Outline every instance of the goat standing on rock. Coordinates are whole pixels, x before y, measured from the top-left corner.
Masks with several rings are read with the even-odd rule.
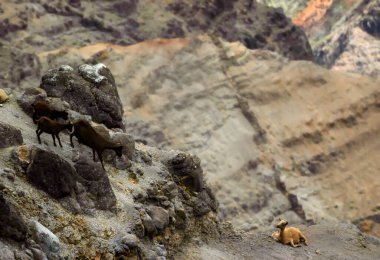
[[[40,136],[43,132],[51,134],[53,139],[54,145],[55,146],[56,146],[55,137],[57,138],[60,146],[62,147],[61,140],[60,142],[59,134],[62,130],[67,129],[72,132],[72,127],[74,126],[70,123],[61,123],[44,116],[42,116],[37,120],[37,124],[38,126],[36,132],[39,143],[41,144],[41,141]]]
[[[280,222],[278,223],[276,227],[280,229],[280,230],[273,233],[272,236],[275,240],[284,244],[289,244],[293,247],[297,247],[301,246],[300,243],[302,240],[306,246],[308,243],[307,239],[298,228],[292,227],[286,228],[286,225],[289,223],[285,220],[281,219],[279,219]]]
[[[123,146],[119,143],[112,142],[107,140],[102,136],[94,130],[90,123],[84,120],[79,120],[73,124],[74,128],[70,134],[70,138],[71,146],[74,147],[73,140],[72,141],[73,136],[76,136],[79,142],[89,147],[93,150],[93,159],[95,162],[95,152],[96,152],[100,161],[102,165],[103,169],[105,169],[103,163],[102,154],[105,149],[113,149],[120,158],[122,155],[122,150]]]

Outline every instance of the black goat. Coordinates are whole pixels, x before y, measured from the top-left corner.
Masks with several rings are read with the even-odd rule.
[[[37,120],[37,124],[38,126],[36,132],[39,143],[41,144],[41,141],[40,136],[43,132],[51,134],[53,139],[54,145],[55,146],[56,146],[55,137],[57,137],[60,146],[62,147],[62,145],[59,136],[59,132],[65,129],[67,129],[72,132],[73,125],[70,123],[61,123],[44,116],[42,116]]]
[[[102,154],[105,149],[113,149],[120,158],[122,155],[122,150],[123,146],[119,143],[115,143],[107,140],[101,135],[94,130],[90,123],[84,120],[79,120],[73,124],[74,128],[71,134],[70,133],[70,138],[71,146],[74,147],[73,140],[72,141],[73,136],[76,136],[79,142],[91,148],[93,152],[93,159],[95,162],[95,152],[96,152],[100,161],[102,165],[103,169],[105,169],[103,163]]]
[[[51,119],[56,119],[61,118],[65,120],[69,119],[68,118],[68,113],[65,111],[59,111],[52,108],[51,107],[46,101],[36,101],[32,106],[34,110],[32,118],[33,118],[33,122],[36,123],[39,118],[43,116],[49,117]]]

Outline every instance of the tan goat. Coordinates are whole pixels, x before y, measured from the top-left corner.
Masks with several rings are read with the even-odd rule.
[[[290,227],[286,228],[286,227],[288,223],[286,220],[280,219],[279,218],[279,222],[276,227],[280,229],[280,230],[273,233],[272,236],[275,240],[284,244],[289,244],[293,247],[297,247],[301,246],[299,242],[303,241],[305,245],[309,245],[307,239],[298,228],[292,227]]]

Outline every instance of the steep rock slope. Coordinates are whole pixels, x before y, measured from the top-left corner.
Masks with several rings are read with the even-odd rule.
[[[351,221],[374,214],[380,194],[375,191],[380,184],[380,179],[374,172],[379,171],[377,153],[379,126],[379,95],[377,82],[370,78],[358,75],[327,70],[310,62],[300,61],[290,61],[272,52],[249,50],[239,43],[227,43],[217,38],[202,36],[194,38],[150,41],[128,47],[109,45],[98,45],[62,52],[49,59],[51,66],[66,60],[85,60],[108,64],[119,82],[124,82],[120,89],[120,95],[123,100],[127,129],[144,140],[162,147],[171,146],[188,151],[195,151],[202,159],[202,164],[221,204],[221,216],[232,221],[239,229],[250,230],[270,224],[275,216],[284,215],[296,222],[318,222],[323,219]],[[40,53],[41,60],[50,55]]]
[[[75,140],[75,149],[70,146],[69,137],[61,132],[62,147],[54,146],[50,134],[41,134],[42,143],[38,144],[36,133],[36,126],[29,115],[23,112],[19,104],[30,105],[24,94],[16,103],[16,92],[9,93],[9,100],[0,106],[1,117],[0,122],[1,129],[0,140],[7,139],[0,147],[0,259],[77,259],[110,259],[130,257],[146,259],[152,259],[170,257],[179,246],[193,237],[209,239],[218,237],[224,232],[233,232],[231,228],[221,226],[216,215],[218,205],[214,196],[204,181],[200,160],[197,156],[174,150],[161,150],[141,144],[135,145],[132,137],[122,133],[120,129],[112,131],[101,125],[93,126],[102,135],[109,135],[111,140],[121,136],[130,141],[128,145],[124,145],[127,150],[122,157],[114,160],[107,160],[105,171],[98,162],[93,162],[91,149]],[[86,95],[83,87],[96,88],[67,73],[60,76],[61,80],[66,77],[83,92],[77,92],[75,98]],[[41,91],[28,91],[25,94],[40,96]],[[78,112],[70,111],[74,118],[82,116]],[[110,154],[104,153],[105,157],[115,157]],[[50,71],[46,76],[51,76]]]
[[[323,0],[285,1],[259,0],[259,2],[272,7],[282,8],[288,17],[292,18],[293,23],[302,28],[307,35],[312,47],[316,45],[326,37],[339,21],[344,17],[349,14],[352,7],[362,0]]]
[[[379,58],[380,54],[379,47],[379,29],[378,25],[380,17],[380,1],[375,1],[363,0],[355,4],[349,13],[344,16],[334,27],[326,37],[313,46],[316,57],[316,62],[326,67],[336,70],[346,71],[358,73],[375,77],[379,76],[380,67]]]

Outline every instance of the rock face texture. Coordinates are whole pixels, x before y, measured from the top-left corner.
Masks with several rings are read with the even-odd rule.
[[[123,111],[120,99],[118,95],[114,78],[108,68],[102,64],[93,65],[83,64],[78,67],[78,72],[74,72],[73,68],[67,65],[63,65],[56,69],[49,70],[47,74],[43,75],[40,87],[45,90],[49,97],[55,97],[67,102],[70,104],[70,108],[82,114],[86,114],[91,116],[95,122],[101,123],[110,128],[124,128],[122,120]]]
[[[380,181],[375,173],[379,168],[375,151],[377,146],[378,122],[378,83],[371,78],[353,74],[330,71],[306,61],[290,61],[274,53],[266,51],[249,51],[243,44],[235,43],[229,44],[217,38],[202,36],[188,39],[154,40],[127,47],[108,45],[96,45],[57,57],[60,61],[71,58],[74,52],[79,61],[93,50],[95,61],[108,63],[117,81],[127,83],[120,93],[127,118],[138,118],[155,129],[160,129],[164,138],[147,141],[165,147],[174,147],[186,151],[193,151],[202,159],[201,166],[220,203],[220,215],[234,224],[237,229],[253,230],[269,224],[276,217],[281,215],[296,222],[318,222],[324,219],[347,221],[372,216],[380,195],[375,190]],[[128,67],[133,73],[127,74],[119,68]],[[103,57],[94,53],[99,50]],[[361,188],[357,188],[358,183],[362,183]]]
[[[47,51],[65,46],[82,46],[99,42],[107,42],[124,45],[128,45],[154,38],[173,38],[190,36],[205,33],[217,35],[229,41],[241,41],[249,48],[263,48],[277,51],[292,59],[313,59],[312,51],[304,32],[292,24],[290,20],[279,10],[275,10],[251,0],[209,0],[198,2],[187,0],[181,0],[154,2],[147,2],[143,0],[91,1],[71,1],[67,2],[40,0],[30,3],[26,1],[4,0],[0,6],[2,11],[0,15],[0,37],[6,51],[1,51],[0,60],[3,57],[10,66],[4,66],[5,76],[8,83],[19,83],[26,87],[24,80],[29,80],[29,84],[36,85],[41,74],[41,63],[36,59],[35,52]],[[39,74],[31,81],[30,76],[34,74]]]
[[[205,236],[209,239],[219,238],[222,232],[234,232],[231,228],[221,226],[217,217],[217,202],[210,189],[203,179],[199,179],[202,191],[196,193],[194,183],[180,182],[169,166],[169,162],[181,154],[187,158],[196,158],[196,156],[174,150],[163,150],[139,144],[126,154],[131,155],[128,167],[119,170],[108,163],[104,172],[99,162],[92,161],[92,152],[85,147],[70,148],[69,136],[61,134],[62,148],[53,146],[48,143],[38,144],[34,125],[30,116],[23,112],[14,99],[10,99],[1,109],[1,124],[11,124],[23,133],[24,145],[20,146],[16,143],[8,147],[0,149],[0,211],[0,256],[6,259],[54,259],[65,258],[70,259],[81,258],[102,259],[127,258],[155,259],[163,256],[172,257],[176,249],[187,241],[189,236],[194,237]],[[116,132],[110,136],[119,140],[125,133]],[[192,171],[188,171],[181,177],[192,177]],[[103,132],[107,131],[103,125]]]
[[[0,148],[4,148],[16,145],[19,145],[23,143],[23,139],[22,136],[21,131],[11,125],[5,124],[0,122]]]
[[[378,49],[379,43],[379,36],[377,26],[378,26],[380,5],[379,1],[359,1],[341,20],[325,38],[315,45],[315,49],[316,61],[322,65],[335,70],[346,71],[364,74],[374,77],[378,77],[380,69],[379,56],[380,54]]]
[[[379,35],[380,5],[379,1],[359,0],[337,0],[283,1],[259,0],[264,4],[274,7],[281,7],[287,16],[292,18],[293,23],[303,28],[314,51],[316,62],[322,66],[336,70],[358,73],[378,78],[380,69],[379,57],[380,53],[378,48],[379,44]]]
[[[22,241],[26,239],[27,229],[25,221],[23,220],[18,211],[15,207],[7,202],[4,197],[2,191],[0,191],[0,208],[2,213],[0,217],[0,226],[1,236],[6,238],[10,238],[18,241]]]

